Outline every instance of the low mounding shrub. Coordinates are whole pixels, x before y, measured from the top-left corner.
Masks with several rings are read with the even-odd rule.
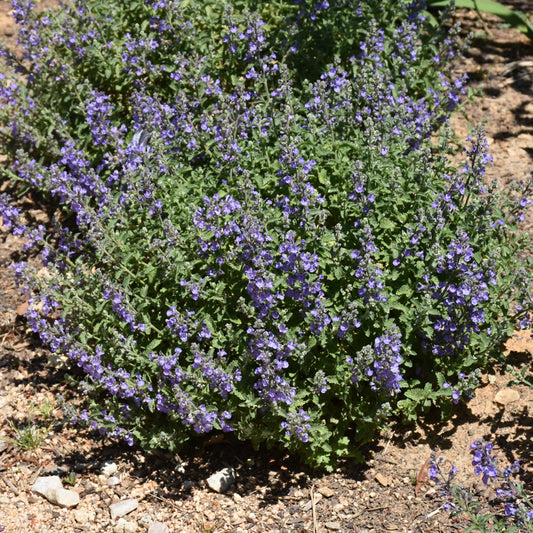
[[[470,138],[464,168],[455,171],[448,161],[452,139],[445,126],[447,114],[459,102],[464,80],[451,78],[449,64],[455,52],[453,33],[427,25],[418,5],[376,1],[294,2],[231,2],[81,0],[38,15],[21,1],[12,2],[20,31],[20,48],[13,53],[4,50],[1,125],[3,148],[11,162],[3,174],[42,194],[57,209],[53,227],[31,225],[4,194],[1,199],[4,223],[27,238],[29,247],[41,247],[44,267],[36,271],[22,262],[13,267],[22,286],[32,292],[28,322],[52,350],[67,355],[79,373],[89,404],[77,417],[106,435],[151,448],[176,449],[196,435],[223,430],[251,443],[283,446],[317,467],[330,468],[338,458],[350,455],[398,412],[408,419],[435,405],[446,411],[452,403],[472,394],[487,363],[517,323],[529,328],[532,284],[522,257],[527,241],[516,228],[527,204],[528,183],[507,196],[484,184],[484,170],[489,158],[482,131]]]

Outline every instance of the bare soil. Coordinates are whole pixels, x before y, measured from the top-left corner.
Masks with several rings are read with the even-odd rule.
[[[316,475],[286,456],[267,450],[256,451],[230,439],[204,443],[179,456],[149,454],[102,440],[92,433],[71,427],[66,421],[65,404],[77,405],[81,400],[68,378],[68,369],[38,343],[28,330],[22,315],[26,298],[15,286],[9,264],[23,255],[22,243],[0,226],[0,437],[12,439],[0,453],[0,531],[18,532],[147,531],[152,520],[165,523],[171,532],[340,532],[379,533],[386,531],[432,533],[464,532],[470,523],[465,516],[448,517],[440,491],[429,482],[424,466],[432,450],[438,450],[464,473],[459,477],[487,506],[492,494],[479,481],[472,478],[468,446],[476,437],[494,441],[503,465],[520,457],[524,466],[523,480],[531,490],[533,449],[533,389],[523,385],[508,385],[512,378],[500,365],[484,376],[484,384],[469,403],[459,405],[450,421],[443,423],[428,417],[411,426],[394,425],[365,454],[366,461],[361,465],[345,462],[331,475]],[[533,45],[523,34],[503,26],[499,20],[486,15],[484,24],[474,12],[464,11],[459,14],[465,26],[476,33],[466,57],[456,67],[470,75],[471,86],[480,90],[479,98],[465,107],[467,118],[453,118],[459,137],[467,136],[468,122],[476,124],[485,119],[494,161],[487,178],[496,178],[505,186],[515,179],[524,178],[533,166]],[[80,504],[74,509],[60,508],[30,491],[35,478],[45,475],[60,475],[64,486],[80,493]],[[506,361],[519,367],[531,362],[533,343],[531,332],[517,332],[507,344]],[[218,494],[207,488],[206,478],[227,465],[236,470],[236,482],[226,494]],[[110,517],[109,504],[128,498],[136,498],[140,505],[120,522]],[[0,34],[14,40],[15,28],[8,16],[9,1],[0,0]],[[116,464],[118,483],[113,486],[100,470],[107,460]],[[21,204],[36,216],[44,216],[30,198],[24,198]],[[509,401],[501,400],[501,391],[509,389],[519,394]],[[33,437],[39,445],[26,451],[21,446]],[[9,185],[0,183],[0,192]],[[529,232],[533,226],[528,218]]]

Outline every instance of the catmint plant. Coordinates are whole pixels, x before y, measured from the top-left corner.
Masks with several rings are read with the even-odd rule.
[[[37,15],[28,2],[14,0],[14,14],[20,30],[18,50],[2,50],[0,121],[2,148],[10,162],[2,174],[25,190],[43,195],[57,215],[45,225],[35,227],[5,193],[0,198],[3,223],[26,240],[28,251],[40,251],[43,268],[34,269],[23,261],[12,266],[17,281],[30,295],[27,324],[52,350],[67,355],[89,401],[76,419],[104,435],[151,448],[177,449],[196,436],[224,431],[255,444],[283,446],[317,467],[332,468],[338,458],[352,455],[398,413],[410,420],[434,405],[444,410],[472,395],[480,382],[480,374],[516,325],[529,329],[532,305],[525,236],[519,228],[533,183],[520,184],[511,195],[485,182],[484,173],[490,158],[483,130],[472,132],[462,169],[454,169],[447,158],[451,138],[446,119],[466,91],[464,79],[454,77],[449,64],[457,52],[454,29],[436,28],[426,21],[419,2],[404,3],[402,9],[377,1],[259,3],[144,0],[123,4],[88,0]]]
[[[494,487],[494,498],[488,502],[490,506],[495,512],[482,514],[480,509],[483,504],[475,499],[474,493],[455,481],[459,471],[452,465],[445,468],[446,463],[443,457],[432,452],[430,464],[430,476],[446,499],[445,508],[453,515],[464,513],[471,519],[472,525],[468,530],[478,530],[484,533],[489,531],[528,532],[533,531],[533,501],[518,477],[521,469],[520,462],[516,461],[509,466],[502,470],[498,463],[497,454],[493,452],[494,444],[479,438],[470,445],[474,474],[481,477],[482,484]]]

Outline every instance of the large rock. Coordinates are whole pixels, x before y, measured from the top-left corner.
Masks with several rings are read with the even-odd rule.
[[[74,507],[78,505],[80,501],[79,494],[75,491],[62,488],[51,488],[47,493],[47,499],[52,503],[61,507],[68,508]]]
[[[69,508],[74,507],[79,504],[80,498],[78,493],[72,490],[64,489],[61,480],[58,476],[42,476],[37,478],[31,490],[36,493],[44,497],[51,503],[62,507]]]
[[[496,394],[494,398],[494,402],[504,406],[510,403],[518,401],[520,397],[519,393],[515,390],[508,388],[506,388],[501,390]]]
[[[52,490],[61,489],[63,488],[61,480],[58,476],[42,476],[37,478],[31,489],[33,493],[34,492],[48,499],[48,492]]]

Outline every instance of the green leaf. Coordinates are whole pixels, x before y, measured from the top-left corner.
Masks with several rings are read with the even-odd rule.
[[[380,227],[385,230],[391,230],[396,228],[396,224],[395,224],[388,218],[383,217],[380,221]]]
[[[146,348],[146,352],[153,352],[161,343],[161,339],[157,338],[150,342]]]
[[[404,393],[406,397],[413,400],[417,402],[420,402],[428,398],[430,391],[423,389],[419,388],[415,388],[405,391],[405,393]]]
[[[493,0],[455,0],[456,7],[466,8],[484,12],[498,16],[506,22],[526,35],[533,40],[533,26],[530,25],[527,18],[522,14],[507,7]],[[437,7],[451,5],[450,0],[429,0],[426,5]]]

